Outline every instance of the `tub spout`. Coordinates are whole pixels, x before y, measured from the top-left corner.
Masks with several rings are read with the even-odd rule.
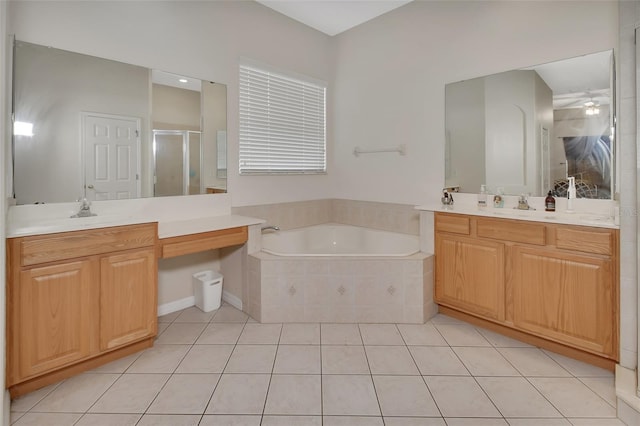
[[[263,232],[267,230],[271,230],[278,231],[281,229],[277,226],[271,225],[266,225],[268,226],[263,226],[261,229],[262,233]]]

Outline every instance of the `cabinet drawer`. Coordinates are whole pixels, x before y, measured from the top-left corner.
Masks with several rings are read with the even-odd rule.
[[[596,254],[609,255],[613,255],[613,243],[614,239],[611,231],[598,231],[589,229],[561,228],[559,226],[556,230],[556,247],[564,249]]]
[[[248,238],[248,231],[246,226],[202,233],[166,238],[160,240],[161,246],[161,258],[169,258],[199,252],[201,251],[242,244],[246,242]]]
[[[22,266],[27,266],[112,252],[155,245],[157,233],[155,222],[146,224],[122,226],[96,229],[22,238],[20,246]]]
[[[444,214],[440,213],[436,213],[435,222],[436,231],[448,232],[457,234],[468,235],[470,234],[470,218],[466,216]]]
[[[534,223],[530,223],[522,221],[497,220],[478,218],[477,223],[477,236],[481,237],[507,241],[525,243],[537,245],[546,245],[546,233],[544,224]]]

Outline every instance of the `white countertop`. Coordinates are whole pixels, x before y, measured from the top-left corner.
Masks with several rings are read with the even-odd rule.
[[[158,225],[158,234],[159,238],[166,238],[200,233],[265,223],[266,221],[262,219],[237,215],[227,215],[225,216],[220,216],[206,217],[189,220],[179,221],[161,221]]]
[[[543,209],[531,210],[519,210],[512,207],[499,208],[489,207],[479,208],[475,205],[463,204],[455,204],[451,206],[445,206],[440,203],[432,203],[414,207],[418,210],[480,216],[528,221],[574,225],[606,228],[619,229],[619,222],[615,221],[615,216],[611,214],[598,214],[576,209],[573,213],[562,211],[548,212]]]
[[[230,198],[228,194],[206,194],[191,196],[165,197],[127,200],[97,201],[92,204],[91,209],[97,216],[78,218],[69,218],[78,211],[78,203],[62,203],[41,205],[10,206],[7,219],[7,238],[74,231],[144,223],[157,222],[159,238],[165,238],[193,234],[264,223],[262,219],[231,214]]]

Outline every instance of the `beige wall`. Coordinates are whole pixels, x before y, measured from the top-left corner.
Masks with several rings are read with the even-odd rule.
[[[203,155],[205,172],[203,173],[204,185],[205,187],[209,186],[221,188],[226,188],[227,183],[226,178],[219,178],[217,175],[217,147],[218,131],[227,131],[227,89],[226,85],[217,83],[203,81],[202,86],[203,132],[204,151]]]
[[[152,115],[153,129],[178,130],[200,130],[201,105],[200,92],[163,85],[153,83],[152,88]]]

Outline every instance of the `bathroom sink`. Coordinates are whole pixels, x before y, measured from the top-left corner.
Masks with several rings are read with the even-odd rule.
[[[74,218],[66,217],[62,217],[46,219],[36,219],[28,221],[15,221],[10,224],[9,234],[13,236],[42,234],[47,233],[62,232],[85,229],[98,228],[104,226],[114,226],[131,223],[134,218],[130,216],[116,215],[100,215],[96,216]]]

